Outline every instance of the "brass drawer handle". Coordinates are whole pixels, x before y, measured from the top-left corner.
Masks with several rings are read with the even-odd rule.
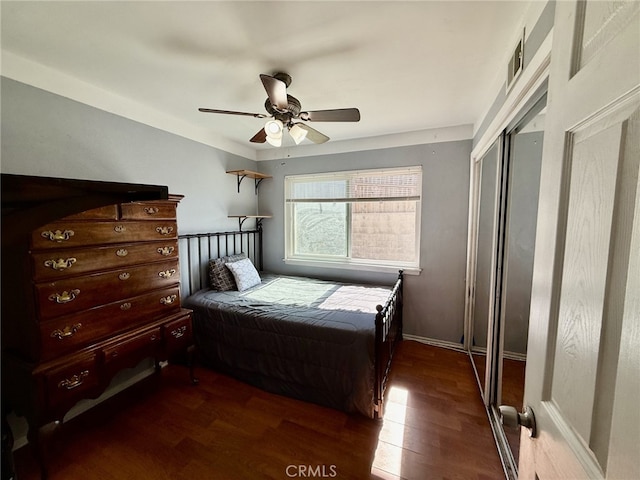
[[[63,230],[65,231],[58,230],[53,231],[55,232],[49,231],[42,231],[41,236],[55,242],[60,242],[68,240],[74,235],[74,230]]]
[[[129,272],[123,272],[118,275],[118,278],[123,281],[126,280],[128,280],[130,277],[131,276]]]
[[[171,331],[171,335],[175,338],[177,339],[180,338],[185,335],[187,328],[187,326],[181,326]]]
[[[124,248],[123,248],[116,250],[115,254],[120,257],[124,257],[128,255],[128,250]]]
[[[84,370],[78,374],[71,377],[63,380],[58,383],[58,388],[65,388],[69,390],[73,389],[83,384],[84,379],[89,375],[89,370]]]
[[[160,226],[156,227],[156,232],[162,235],[168,235],[172,233],[174,229],[172,228],[174,227],[166,226]]]
[[[176,270],[174,269],[169,269],[171,270],[167,270],[159,272],[158,275],[162,278],[166,279],[171,277],[172,276],[176,273]]]
[[[156,207],[145,207],[144,210],[148,215],[153,215],[159,212],[159,209]]]
[[[78,323],[71,326],[65,326],[62,330],[58,329],[54,330],[50,335],[51,338],[56,338],[59,340],[72,336],[82,327],[82,323]]]
[[[165,297],[162,297],[159,302],[165,305],[170,305],[174,303],[177,298],[177,295],[173,294]]]
[[[48,298],[49,300],[54,302],[58,304],[63,304],[68,303],[76,299],[80,292],[79,288],[68,291],[63,291],[62,294],[57,293],[51,294]]]
[[[117,233],[124,233],[126,231],[126,227],[122,225],[118,225],[114,227],[114,231]]]
[[[44,261],[44,266],[52,269],[58,271],[62,271],[66,269],[71,267],[72,265],[76,263],[77,259],[72,257],[65,259],[61,258],[57,259],[52,259]]]
[[[130,302],[126,302],[120,305],[120,309],[123,311],[127,311],[127,310],[131,309],[132,305]]]
[[[170,246],[167,246],[159,248],[158,247],[157,251],[160,255],[167,256],[171,255],[173,253],[174,249],[174,247]]]

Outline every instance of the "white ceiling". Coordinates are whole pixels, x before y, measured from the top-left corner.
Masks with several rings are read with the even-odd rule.
[[[332,139],[325,145],[284,143],[291,155],[311,154],[374,143],[413,141],[423,133],[450,127],[469,138],[486,112],[506,76],[506,60],[521,31],[529,1],[425,1],[397,2],[292,1],[100,2],[20,2],[1,1],[2,75],[254,159],[266,159],[273,155],[274,147],[248,142],[265,121],[256,118],[200,113],[198,107],[264,113],[266,95],[258,74],[285,71],[294,78],[287,92],[300,100],[303,110],[358,107],[362,118],[358,123],[313,123],[309,124]]]

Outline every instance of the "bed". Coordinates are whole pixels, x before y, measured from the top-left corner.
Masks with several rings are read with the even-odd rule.
[[[337,282],[311,278],[271,274],[262,270],[262,230],[259,226],[254,230],[183,235],[179,238],[182,278],[181,295],[183,307],[193,310],[193,333],[199,360],[205,365],[270,392],[315,403],[346,412],[358,412],[370,418],[381,418],[383,414],[384,394],[395,348],[402,337],[402,271],[394,285],[374,285]],[[225,280],[215,277],[215,268],[222,263],[225,274],[230,270],[238,284],[225,287]],[[246,268],[250,272],[245,276],[236,273]]]

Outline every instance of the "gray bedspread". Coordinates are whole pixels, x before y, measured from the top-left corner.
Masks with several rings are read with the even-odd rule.
[[[184,300],[183,306],[194,310],[193,326],[195,343],[201,360],[208,365],[268,391],[315,403],[348,412],[356,411],[373,418],[375,305],[385,305],[392,288],[331,282],[301,277],[277,276],[263,273],[261,284],[243,292],[220,292],[207,289],[199,291]]]

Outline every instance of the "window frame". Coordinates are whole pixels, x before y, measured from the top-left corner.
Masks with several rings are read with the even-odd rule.
[[[308,174],[286,175],[284,179],[284,238],[285,242],[284,255],[284,263],[291,265],[382,272],[390,272],[397,273],[399,269],[409,274],[419,274],[421,270],[420,266],[422,209],[422,165],[406,167],[391,167],[361,170],[354,170]],[[306,255],[294,254],[293,250],[295,243],[294,239],[295,231],[295,203],[290,194],[292,187],[296,182],[315,179],[319,181],[334,178],[339,180],[362,175],[400,174],[401,173],[412,173],[417,175],[419,192],[415,201],[415,237],[414,241],[415,253],[414,262],[366,259],[355,259],[351,257],[352,250],[351,223],[353,218],[352,207],[357,200],[344,202],[344,198],[337,199],[347,204],[346,220],[347,224],[346,240],[347,244],[347,255],[338,257],[331,255]]]

